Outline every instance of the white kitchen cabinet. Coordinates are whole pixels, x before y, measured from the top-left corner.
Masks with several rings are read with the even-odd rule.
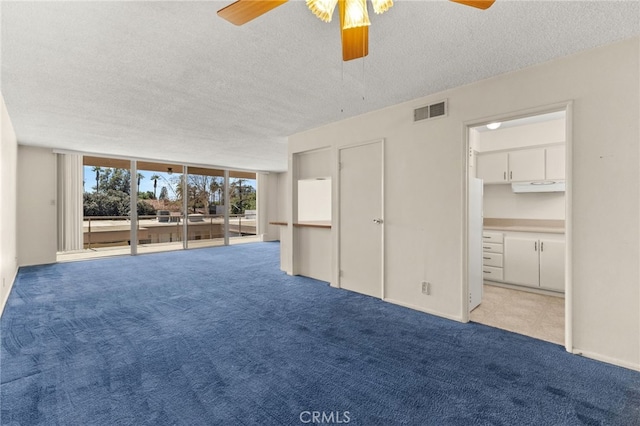
[[[547,240],[541,239],[539,248],[540,270],[540,287],[547,289],[564,292],[565,288],[565,242],[561,241]]]
[[[545,176],[546,180],[564,180],[566,175],[565,166],[565,145],[561,146],[551,147],[545,150],[546,159]]]
[[[484,184],[499,183],[504,183],[508,182],[507,176],[508,172],[508,153],[504,152],[497,153],[478,154],[476,161],[476,177],[482,179]]]
[[[487,252],[483,252],[483,265],[502,268],[503,266],[503,255],[504,254]]]
[[[503,281],[503,232],[498,232],[484,231],[482,244],[483,256],[482,264],[483,272],[483,279],[491,281]]]
[[[504,278],[506,282],[521,285],[539,287],[539,266],[538,239],[530,237],[514,237],[506,235],[504,242],[505,255],[504,260]]]
[[[503,268],[496,267],[486,266],[483,265],[483,278],[484,280],[493,281],[502,281],[503,279]]]
[[[487,243],[483,242],[483,252],[503,253],[503,244],[501,243]]]
[[[503,244],[503,234],[502,232],[498,232],[484,231],[482,236],[483,240],[483,243],[494,243]]]
[[[565,288],[565,245],[564,236],[560,235],[532,233],[530,236],[523,233],[505,233],[504,240],[503,269],[504,281],[508,283],[562,292]]]
[[[546,148],[522,149],[510,151],[483,153],[478,154],[476,161],[476,177],[482,179],[485,184],[555,180],[565,180],[565,145],[559,145]]]
[[[508,166],[509,170],[508,179],[511,182],[521,182],[543,180],[545,179],[545,150],[541,148],[536,149],[531,149],[512,151],[508,153]]]

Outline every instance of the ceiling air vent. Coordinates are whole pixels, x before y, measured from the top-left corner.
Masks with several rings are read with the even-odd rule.
[[[447,101],[443,101],[436,103],[415,109],[414,110],[414,122],[417,122],[447,115]]]

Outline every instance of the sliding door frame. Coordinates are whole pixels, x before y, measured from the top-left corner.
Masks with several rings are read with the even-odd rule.
[[[79,155],[83,157],[92,157],[116,160],[123,160],[129,162],[129,171],[131,175],[130,186],[130,226],[129,235],[130,247],[129,251],[130,255],[138,255],[138,216],[137,212],[138,194],[139,189],[137,182],[138,162],[159,163],[166,163],[166,161],[154,159],[133,158],[124,156],[96,153],[92,153],[69,150],[53,150],[53,153],[67,155]],[[224,245],[230,245],[229,225],[230,215],[229,211],[230,187],[229,182],[231,173],[236,172],[252,173],[256,175],[256,184],[258,174],[262,173],[265,174],[269,172],[236,168],[232,169],[211,165],[188,163],[174,163],[178,166],[182,167],[181,183],[183,188],[187,188],[189,167],[222,170],[224,179],[223,188],[224,198],[224,202],[223,206],[224,210]],[[185,189],[182,200],[183,222],[182,227],[183,239],[182,249],[185,250],[189,248],[188,239],[188,193]],[[257,235],[257,224],[259,215],[266,213],[257,211],[256,222],[256,237]],[[81,221],[85,218],[81,217]]]

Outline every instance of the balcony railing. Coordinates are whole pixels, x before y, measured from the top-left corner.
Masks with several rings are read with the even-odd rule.
[[[131,244],[131,224],[129,216],[84,216],[84,249],[93,249],[105,247],[127,246]],[[147,244],[166,243],[184,241],[184,215],[172,213],[148,216],[138,216],[137,227],[137,244]],[[215,215],[191,214],[187,216],[187,240],[211,240],[224,238],[224,215]],[[228,228],[230,237],[256,236],[256,221],[254,215],[229,215],[229,221]]]

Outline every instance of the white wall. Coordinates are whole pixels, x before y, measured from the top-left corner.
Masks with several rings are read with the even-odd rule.
[[[57,210],[56,206],[57,188],[57,159],[51,149],[47,149],[20,145],[18,149],[18,172],[17,183],[18,187],[17,204],[17,239],[18,264],[21,266],[52,263],[56,262],[57,238]]]
[[[310,179],[328,177],[331,175],[331,149],[323,148],[318,150],[314,150],[307,152],[296,153],[294,162],[294,166],[296,170],[295,176],[297,180],[304,179]]]
[[[640,370],[640,251],[639,96],[639,38],[621,42],[405,103],[291,136],[289,154],[322,147],[332,140],[332,160],[336,162],[337,148],[350,143],[386,138],[385,176],[386,214],[385,220],[386,294],[391,301],[454,319],[464,319],[463,286],[464,266],[463,261],[465,182],[465,123],[480,123],[491,118],[573,100],[573,172],[572,262],[573,284],[573,344],[576,352]],[[412,124],[412,109],[443,99],[449,100],[449,116],[418,124]],[[419,283],[422,278],[432,282],[432,296],[420,294]]]
[[[331,262],[332,258],[331,243],[331,229],[304,227],[295,227],[295,234],[294,254],[295,264],[295,273],[301,275],[328,282],[331,280]]]
[[[485,218],[539,219],[561,220],[565,219],[565,192],[537,193],[514,193],[510,184],[490,184],[484,185],[483,212]]]
[[[279,239],[279,232],[276,226],[268,224],[269,222],[277,220],[278,208],[278,199],[276,195],[277,187],[277,175],[261,173],[257,173],[257,199],[258,221],[258,231],[261,235],[262,241],[274,241]]]
[[[278,209],[275,221],[289,223],[291,223],[290,210],[290,197],[287,191],[289,187],[289,178],[290,174],[285,172],[277,174],[277,191]],[[281,270],[290,274],[292,273],[291,252],[292,254],[292,244],[289,231],[289,226],[278,225],[280,238],[280,258]]]
[[[16,216],[17,188],[16,184],[17,176],[17,142],[16,135],[2,96],[0,93],[1,114],[0,119],[0,247],[0,315],[3,310],[17,272],[17,253]]]
[[[471,146],[478,152],[486,152],[507,149],[513,149],[525,147],[555,143],[565,142],[565,138],[566,128],[565,119],[554,119],[556,120],[545,121],[513,127],[500,128],[492,131],[477,132],[477,138]]]
[[[260,231],[263,235],[263,241],[275,241],[280,239],[279,226],[270,224],[270,222],[279,222],[283,221],[284,212],[281,212],[284,201],[284,185],[281,181],[284,173],[272,173],[266,174],[260,173],[258,176],[258,208],[260,217],[259,221],[261,226]]]
[[[332,201],[331,192],[332,184],[331,179],[316,180],[314,179],[307,179],[303,180],[298,180],[298,195],[297,199],[298,205],[298,222],[331,222]]]

